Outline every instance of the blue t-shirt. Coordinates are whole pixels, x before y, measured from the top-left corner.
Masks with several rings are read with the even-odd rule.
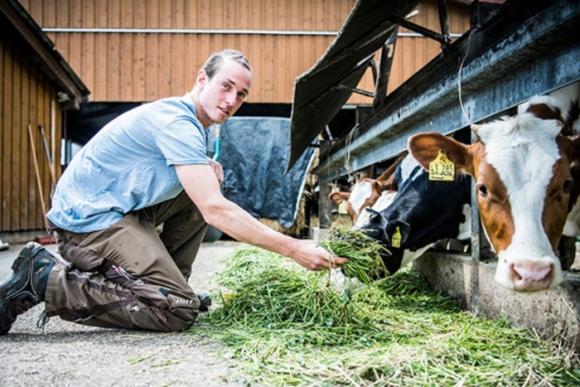
[[[91,232],[104,229],[118,221],[127,213],[157,204],[175,197],[184,189],[176,176],[174,165],[193,164],[207,164],[207,133],[195,115],[195,110],[191,97],[187,94],[182,97],[169,98],[142,105],[123,114],[110,122],[91,139],[73,159],[58,182],[52,201],[52,208],[47,215],[50,221],[60,228],[77,233]]]

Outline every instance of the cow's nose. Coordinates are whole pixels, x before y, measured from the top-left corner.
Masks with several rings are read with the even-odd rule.
[[[549,263],[527,260],[523,260],[523,261],[510,265],[510,272],[515,289],[518,290],[530,291],[541,290],[549,288],[552,282],[554,269],[553,264]]]

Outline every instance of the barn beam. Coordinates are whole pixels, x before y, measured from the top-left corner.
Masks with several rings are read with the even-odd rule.
[[[405,149],[407,137],[420,132],[433,131],[448,134],[467,127],[469,123],[488,119],[526,100],[534,94],[542,94],[580,79],[580,45],[576,33],[580,27],[580,4],[571,0],[558,0],[548,3],[537,0],[524,2],[515,1],[507,3],[498,15],[482,26],[469,32],[452,44],[446,54],[438,57],[388,96],[381,107],[365,122],[361,123],[347,145],[344,139],[333,147],[328,157],[322,160],[317,170],[322,181],[327,181],[346,175],[349,170],[359,170],[372,164],[392,158]],[[463,110],[459,102],[458,84],[460,84]],[[344,166],[348,158],[349,166]]]

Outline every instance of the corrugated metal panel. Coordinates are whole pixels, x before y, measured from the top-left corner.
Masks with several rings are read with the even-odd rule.
[[[137,34],[105,33],[60,33],[48,33],[59,50],[92,91],[91,101],[140,101],[181,94],[192,87],[195,77],[195,72],[211,52],[233,46],[247,54],[255,70],[252,91],[247,102],[291,103],[294,79],[313,65],[328,46],[335,36],[307,36],[212,34]],[[22,0],[23,4],[42,27],[85,28],[209,29],[299,31],[338,31],[356,1],[352,0],[137,0],[130,1],[82,0]],[[424,38],[402,38],[398,44],[389,89],[396,87],[439,52],[438,43],[428,41]],[[429,0],[420,6],[420,14],[414,21],[437,30],[438,24],[435,1]],[[466,22],[466,7],[451,4],[449,20],[451,32],[464,32]],[[360,86],[368,90],[373,90],[371,76],[367,73]],[[354,96],[349,103],[371,103],[370,98]]]
[[[30,53],[24,51],[21,44],[2,28],[0,35],[0,73],[2,88],[0,88],[0,156],[1,163],[0,174],[0,201],[1,205],[0,224],[0,231],[12,231],[35,230],[44,228],[44,219],[31,150],[31,145],[28,132],[28,124],[32,127],[34,149],[37,156],[44,201],[48,207],[51,187],[51,175],[40,130],[37,125],[42,125],[46,131],[49,152],[54,152],[55,160],[60,160],[60,142],[61,112],[56,101],[56,91],[46,78],[44,74],[31,59]],[[51,109],[54,116],[54,126],[55,130],[51,130]],[[57,165],[56,176],[60,175],[60,167]]]

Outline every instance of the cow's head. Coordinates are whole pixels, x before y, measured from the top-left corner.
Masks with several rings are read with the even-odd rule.
[[[363,178],[355,183],[352,188],[351,192],[334,192],[329,195],[330,200],[337,205],[345,204],[348,213],[354,224],[364,208],[370,208],[375,204],[387,187],[384,183],[375,179],[367,178]]]
[[[555,287],[562,281],[561,266],[555,253],[570,204],[573,183],[570,171],[571,162],[578,159],[579,142],[560,135],[562,125],[559,120],[541,119],[527,112],[486,124],[471,127],[480,137],[479,141],[471,145],[465,145],[436,133],[426,133],[415,135],[409,139],[409,150],[426,170],[441,150],[455,165],[455,169],[474,175],[482,221],[487,235],[498,256],[499,260],[495,277],[497,282],[506,287],[521,291],[536,291]]]

